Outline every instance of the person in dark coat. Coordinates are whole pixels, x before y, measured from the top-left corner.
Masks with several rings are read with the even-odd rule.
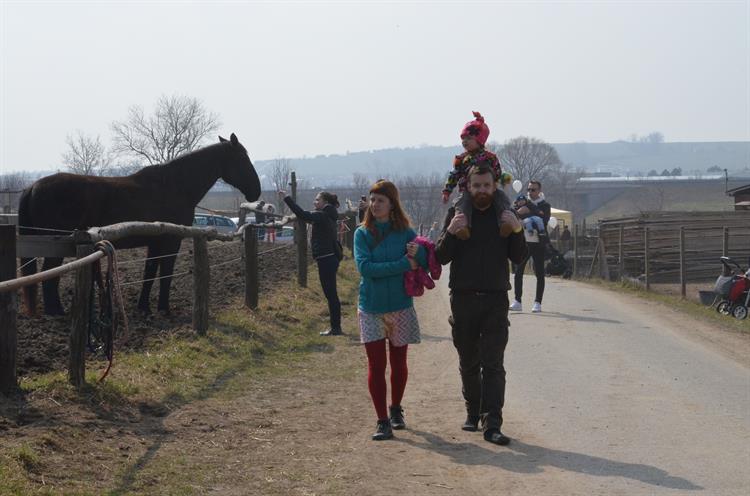
[[[505,387],[504,353],[508,340],[508,292],[510,288],[508,262],[520,263],[526,256],[527,250],[521,222],[509,209],[502,212],[502,221],[511,228],[511,234],[504,238],[498,230],[493,195],[496,188],[495,177],[491,168],[486,166],[472,166],[467,177],[467,192],[471,197],[473,211],[471,236],[465,240],[458,237],[458,232],[467,226],[466,214],[453,208],[449,209],[436,249],[437,260],[443,265],[451,263],[449,278],[452,334],[453,342],[459,356],[459,366],[467,415],[462,430],[477,431],[481,420],[485,441],[500,445],[508,444],[511,440],[501,432]]]
[[[319,192],[313,203],[314,211],[305,211],[288,196],[285,191],[278,191],[279,196],[289,207],[298,218],[312,224],[311,245],[312,255],[318,266],[320,282],[329,307],[330,319],[330,329],[320,333],[322,335],[331,336],[343,334],[341,327],[341,306],[337,291],[336,278],[341,255],[337,241],[338,202],[337,195],[327,192]]]

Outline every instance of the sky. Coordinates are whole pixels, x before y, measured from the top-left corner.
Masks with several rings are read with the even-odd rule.
[[[553,143],[613,141],[658,131],[669,141],[750,141],[750,0],[727,1],[429,2],[218,2],[0,1],[0,173],[60,169],[67,136],[79,131],[111,143],[111,122],[126,118],[129,107],[139,105],[148,113],[161,95],[181,95],[198,98],[209,110],[219,115],[223,137],[235,132],[253,160],[333,154],[385,148],[459,144],[458,134],[475,109],[483,113],[491,130],[490,140],[500,142],[524,134]]]

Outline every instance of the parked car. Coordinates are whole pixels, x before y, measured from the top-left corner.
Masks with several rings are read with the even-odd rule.
[[[277,228],[276,241],[278,243],[292,243],[294,240],[294,227],[290,226],[284,226],[280,228]]]
[[[205,214],[194,214],[193,226],[202,227],[215,227],[218,232],[228,234],[234,233],[237,229],[237,225],[231,218],[217,215]]]

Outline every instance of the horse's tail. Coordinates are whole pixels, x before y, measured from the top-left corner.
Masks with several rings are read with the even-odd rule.
[[[32,188],[30,187],[23,191],[19,201],[18,220],[19,234],[31,234],[33,230],[27,228],[33,227],[33,221],[31,217],[30,204]],[[24,302],[26,307],[27,314],[31,316],[35,315],[37,304],[37,285],[35,284],[23,287]],[[21,271],[24,276],[30,275],[37,272],[37,264],[35,259],[21,258]]]

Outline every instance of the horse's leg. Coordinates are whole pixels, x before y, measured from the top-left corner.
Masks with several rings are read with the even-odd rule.
[[[64,311],[59,294],[59,288],[60,278],[58,277],[53,279],[47,280],[42,282],[44,309],[46,315],[64,315]],[[42,268],[43,271],[49,270],[59,266],[62,264],[63,258],[45,258]]]
[[[147,254],[148,260],[146,260],[143,279],[144,279],[138,303],[138,309],[145,314],[150,314],[150,292],[154,281],[152,280],[156,275],[159,263],[159,259],[153,260],[152,257],[162,255],[158,248],[158,244],[148,245]]]
[[[158,311],[168,314],[170,311],[169,301],[170,287],[177,256],[166,257],[161,259],[160,270],[160,277],[165,277],[160,280],[160,290],[158,302]],[[178,238],[175,240],[170,240],[163,243],[164,251],[166,254],[179,252],[182,239]]]

